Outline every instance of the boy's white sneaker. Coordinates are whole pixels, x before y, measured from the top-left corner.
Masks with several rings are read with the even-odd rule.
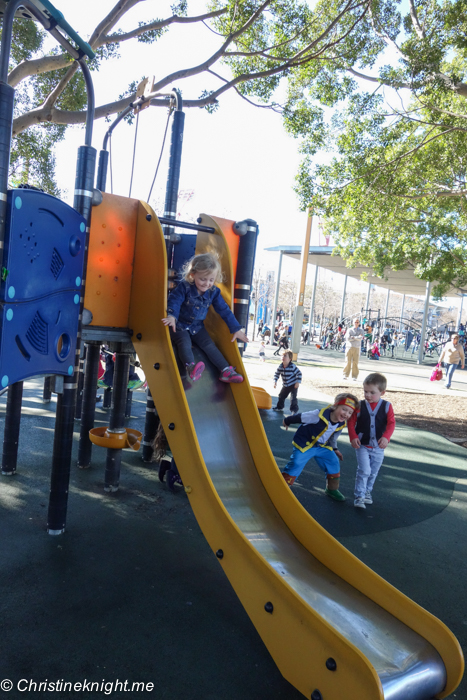
[[[364,503],[367,504],[373,504],[373,500],[372,497],[371,492],[367,491],[363,500]]]
[[[366,509],[365,503],[364,502],[364,498],[360,497],[361,498],[356,498],[354,501],[354,507],[359,508]]]

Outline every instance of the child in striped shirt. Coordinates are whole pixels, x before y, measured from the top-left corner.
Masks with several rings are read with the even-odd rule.
[[[283,385],[278,398],[277,405],[272,409],[278,411],[284,411],[285,400],[290,394],[290,410],[292,414],[299,413],[299,408],[297,398],[298,389],[302,379],[301,371],[298,368],[292,361],[293,355],[292,351],[285,351],[282,357],[282,362],[277,369],[274,376],[274,388],[276,388],[278,379],[281,375]]]

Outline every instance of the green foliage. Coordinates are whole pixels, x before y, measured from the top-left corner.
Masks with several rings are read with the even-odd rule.
[[[47,128],[34,127],[22,133],[13,141],[10,162],[10,180],[13,187],[22,184],[29,184],[34,185],[55,196],[60,196],[60,190],[55,183],[55,158],[53,154],[53,146],[64,138],[65,127],[60,125],[48,125]]]
[[[180,0],[172,5],[171,6],[171,10],[173,14],[174,15],[183,16],[187,16],[188,12],[188,5],[187,0]]]
[[[219,103],[217,101],[216,103],[208,104],[205,106],[205,110],[210,114],[212,114],[216,112],[219,107]],[[198,99],[202,100],[209,96],[213,94],[214,91],[210,90],[212,91],[203,90]]]
[[[143,33],[137,39],[139,43],[152,44],[165,34],[169,30],[165,27],[161,28],[150,30]],[[142,27],[149,23],[145,22],[139,22],[137,26]],[[150,22],[156,22],[159,20],[153,20]]]
[[[383,279],[387,270],[412,268],[417,276],[435,283],[435,294],[444,295],[452,284],[467,287],[467,143],[467,85],[461,84],[467,72],[466,42],[459,38],[458,27],[467,26],[466,2],[419,0],[415,3],[418,27],[409,13],[400,16],[401,5],[391,0],[381,3],[371,3],[371,18],[361,22],[347,52],[341,47],[341,57],[323,63],[323,70],[316,77],[307,69],[299,78],[306,99],[293,100],[285,113],[285,126],[301,138],[305,158],[297,175],[296,189],[303,211],[312,203],[315,210],[326,217],[327,225],[338,245],[337,250],[351,267],[359,262],[371,266]],[[326,112],[330,117],[319,132],[325,147],[335,154],[325,165],[314,162],[317,101],[333,110]],[[362,91],[362,82],[349,77],[349,67],[365,75],[378,76],[373,92]],[[302,113],[299,120],[289,119],[287,111],[296,109],[299,104]],[[398,50],[391,49],[393,59],[388,63],[387,56],[392,41],[397,41]],[[364,38],[360,55],[353,50]],[[306,136],[304,124],[310,127],[310,134]]]

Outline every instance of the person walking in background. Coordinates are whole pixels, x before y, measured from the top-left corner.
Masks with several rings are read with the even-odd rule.
[[[260,361],[264,362],[265,360],[265,342],[263,341],[262,340],[260,344],[259,353]]]
[[[302,374],[298,367],[292,362],[294,354],[290,351],[285,351],[282,357],[282,362],[277,369],[274,376],[274,388],[276,388],[279,377],[282,377],[282,383],[283,385],[278,398],[277,403],[273,410],[279,411],[283,411],[285,403],[285,399],[290,395],[290,409],[292,414],[298,413],[299,407],[298,408],[297,392],[302,379]]]
[[[347,380],[351,372],[352,374],[352,379],[357,382],[359,371],[358,364],[362,339],[364,338],[364,333],[360,326],[360,320],[356,317],[353,322],[353,327],[348,329],[345,336],[346,344],[346,350],[345,354],[346,362],[343,372],[343,378]]]
[[[445,388],[449,389],[451,387],[452,379],[455,370],[458,366],[459,362],[461,362],[461,368],[464,369],[465,365],[465,357],[464,350],[461,343],[459,341],[459,335],[456,333],[452,335],[450,342],[446,343],[442,351],[439,361],[440,363],[444,360],[446,369]]]
[[[274,355],[278,355],[284,350],[288,350],[289,344],[287,331],[285,330],[284,330],[278,341],[278,346],[275,352],[274,351]]]

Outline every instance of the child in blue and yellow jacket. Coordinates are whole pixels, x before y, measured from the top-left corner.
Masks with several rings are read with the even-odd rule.
[[[359,405],[358,398],[349,393],[343,393],[336,396],[333,404],[324,408],[289,416],[284,419],[283,424],[286,428],[293,423],[301,423],[295,434],[293,442],[294,448],[291,457],[282,474],[288,485],[292,485],[310,459],[314,458],[318,465],[326,473],[326,495],[337,501],[345,501],[344,495],[339,491],[340,473],[340,462],[344,458],[337,448],[337,441],[338,435]]]

